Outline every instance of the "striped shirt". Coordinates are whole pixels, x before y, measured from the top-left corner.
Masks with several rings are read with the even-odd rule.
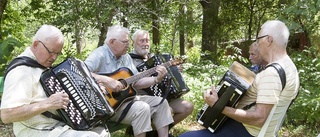
[[[265,136],[273,136],[276,134],[278,126],[280,126],[282,120],[285,115],[287,109],[290,104],[292,99],[294,99],[298,92],[299,84],[299,79],[298,72],[296,67],[292,61],[289,56],[287,56],[275,62],[281,65],[284,70],[286,74],[286,84],[284,89],[282,91],[282,86],[281,82],[280,77],[276,69],[271,66],[257,74],[254,82],[248,91],[239,103],[237,108],[241,108],[256,101],[257,103],[266,104],[275,104],[276,108],[266,132]],[[250,134],[254,136],[258,135],[261,129],[260,127],[250,126],[252,125],[243,124]],[[247,111],[255,111],[255,105]]]

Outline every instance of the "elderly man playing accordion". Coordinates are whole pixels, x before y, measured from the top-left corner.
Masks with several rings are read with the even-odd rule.
[[[262,26],[257,38],[258,47],[260,56],[268,63],[267,66],[274,63],[279,64],[283,69],[285,73],[285,83],[284,88],[281,83],[280,76],[274,67],[266,67],[266,69],[257,74],[252,85],[239,102],[236,108],[225,106],[222,111],[222,113],[229,117],[229,118],[217,132],[211,133],[208,129],[186,132],[178,137],[196,137],[194,136],[209,137],[229,136],[240,137],[265,136],[270,137],[276,135],[287,110],[291,103],[297,95],[299,86],[299,78],[297,68],[287,54],[286,49],[289,36],[289,31],[287,27],[283,22],[276,20],[272,20],[264,23]],[[205,102],[212,107],[219,99],[214,86],[210,90],[205,91],[204,96]],[[253,103],[252,107],[247,107],[247,110],[241,109]]]

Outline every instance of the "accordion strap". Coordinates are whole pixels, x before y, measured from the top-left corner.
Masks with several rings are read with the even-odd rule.
[[[16,58],[15,58],[11,61],[7,67],[4,77],[4,80],[6,76],[9,72],[10,71],[18,66],[23,65],[32,67],[37,68],[43,68],[41,69],[47,68],[41,65],[36,61],[35,60],[30,58],[30,57],[25,56],[21,56]]]
[[[6,75],[12,70],[17,67],[23,65],[36,68],[41,68],[43,69],[47,67],[45,67],[40,64],[35,60],[30,58],[31,57],[23,56],[19,56],[21,57],[17,57],[12,60],[7,67],[4,77],[5,80]],[[49,118],[52,118],[59,121],[63,121],[60,117],[48,111],[42,113],[43,115]]]
[[[267,66],[266,67],[265,69],[269,67],[274,67],[277,71],[280,77],[281,82],[282,86],[282,90],[283,90],[286,84],[286,75],[284,69],[277,63],[273,63]],[[251,108],[252,106],[256,105],[256,102],[254,102],[250,104],[245,106],[244,108],[243,106],[243,110],[247,110]],[[296,99],[293,99],[291,103],[292,105],[292,102]]]
[[[143,57],[133,53],[129,53],[129,56],[130,54],[131,58],[136,59],[142,59],[142,60],[146,58]]]
[[[133,101],[130,101],[122,112],[116,124],[115,125],[115,126],[119,124],[125,117],[131,107],[135,101],[136,100],[131,100]]]
[[[147,59],[142,56],[138,55],[134,53],[129,53],[129,55],[130,55],[132,59],[140,59],[142,60]],[[150,58],[155,55],[151,53],[148,53],[147,57],[148,56],[147,58]]]
[[[277,63],[273,63],[269,65],[265,68],[270,67],[274,67],[277,71],[280,77],[281,82],[282,86],[282,90],[283,90],[286,84],[286,75],[284,69]]]

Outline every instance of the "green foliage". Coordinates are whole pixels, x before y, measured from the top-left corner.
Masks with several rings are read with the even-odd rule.
[[[188,63],[184,64],[185,71],[183,74],[185,79],[191,91],[182,97],[184,98],[192,102],[193,102],[195,110],[193,112],[191,116],[188,116],[192,119],[195,120],[195,118],[197,114],[204,104],[203,97],[203,92],[211,88],[212,85],[217,85],[217,84],[228,68],[230,66],[219,66],[210,62],[211,61],[205,60],[195,64]]]
[[[296,6],[282,6],[280,11],[279,14],[279,19],[284,21],[287,25],[292,31],[290,32],[304,32],[312,34],[315,33],[319,33],[318,30],[320,24],[317,20],[318,20],[320,7],[320,1],[318,0],[303,1],[299,0],[294,0],[287,3],[285,4],[292,4]]]
[[[288,112],[288,116],[286,120],[286,124],[296,126],[300,125],[304,125],[308,128],[313,131],[319,131],[320,129],[319,125],[320,121],[319,117],[320,111],[320,92],[318,87],[320,86],[320,64],[319,55],[314,55],[316,48],[310,48],[300,52],[295,52],[291,54],[291,56],[297,67],[299,71],[300,83],[299,94],[296,100],[290,108]]]
[[[198,47],[193,47],[191,48],[186,52],[187,62],[190,62],[195,64],[199,63],[201,54],[201,49]]]
[[[70,58],[76,58],[84,61],[88,55],[91,51],[93,49],[84,49],[81,54],[79,54],[77,53],[77,49],[72,44],[68,43],[66,45],[65,43],[62,51],[62,55],[60,55],[54,63],[53,66],[54,66],[64,61],[65,59]]]
[[[218,44],[217,53],[205,53],[201,52],[202,42],[202,28],[203,14],[202,8],[198,1],[99,1],[77,0],[73,1],[67,0],[62,1],[58,0],[31,0],[27,1],[9,1],[1,20],[1,35],[3,39],[9,38],[7,42],[1,43],[0,48],[1,55],[0,62],[0,76],[3,71],[5,64],[24,50],[25,43],[30,42],[37,28],[43,24],[52,24],[61,29],[68,38],[69,43],[64,46],[63,55],[59,57],[55,64],[59,63],[68,57],[74,57],[84,60],[91,50],[86,48],[79,54],[73,44],[81,39],[93,41],[98,41],[95,39],[107,29],[100,29],[104,24],[121,24],[129,28],[132,32],[139,28],[146,29],[150,32],[155,23],[159,23],[160,28],[155,28],[160,30],[160,44],[151,46],[153,51],[157,48],[161,53],[165,52],[174,54],[176,57],[179,53],[179,34],[184,32],[187,39],[184,46],[186,46],[187,62],[185,65],[185,78],[191,90],[184,98],[192,100],[195,104],[195,110],[191,118],[194,122],[195,115],[203,104],[202,97],[202,91],[210,87],[212,83],[216,84],[228,67],[232,61],[236,60],[243,63],[249,63],[246,58],[242,57],[243,49],[238,47],[231,43],[224,46]],[[309,37],[315,47],[301,52],[293,52],[291,56],[298,67],[301,81],[300,94],[288,113],[288,117],[285,124],[288,128],[292,128],[294,132],[305,132],[309,129],[315,131],[319,131],[319,120],[317,117],[319,114],[319,92],[317,88],[319,85],[319,54],[319,40],[319,6],[320,0],[275,0],[271,1],[267,0],[263,1],[259,0],[223,0],[221,4],[218,21],[219,25],[217,40],[218,43],[242,38],[247,39],[254,37],[257,33],[261,24],[265,21],[271,19],[278,19],[286,22],[291,32],[302,31],[308,32],[313,37]],[[209,61],[204,60],[200,60],[200,57],[207,54],[218,59],[218,63],[214,64]],[[158,2],[155,9],[152,2]],[[11,44],[15,46],[2,46]],[[230,50],[233,54],[227,54]],[[21,46],[17,46],[20,42]]]
[[[4,74],[4,73],[8,60],[11,60],[13,58],[14,54],[12,54],[12,51],[16,48],[14,47],[18,48],[23,46],[24,45],[17,40],[17,39],[9,37],[10,38],[8,38],[4,40],[0,43],[0,56],[1,54],[0,63],[0,76],[3,76]]]
[[[26,38],[23,33],[22,30],[24,30],[26,25],[25,21],[23,20],[27,17],[25,17],[23,12],[21,11],[25,4],[18,4],[14,2],[8,2],[3,15],[2,14],[1,23],[1,37],[2,39],[0,40],[3,40],[9,37],[16,38],[14,39],[19,39],[21,43],[24,43]]]

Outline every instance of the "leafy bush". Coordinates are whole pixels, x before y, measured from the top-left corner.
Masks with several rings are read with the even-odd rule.
[[[23,44],[18,41],[17,39],[10,37],[8,38],[4,39],[6,40],[1,41],[0,46],[0,56],[1,54],[0,63],[0,76],[4,75],[4,73],[8,60],[11,60],[13,58],[14,54],[12,54],[13,50],[16,48],[23,47]]]
[[[300,82],[299,94],[296,100],[292,105],[288,111],[286,120],[284,126],[301,128],[303,124],[306,130],[314,131],[316,135],[320,130],[319,126],[320,120],[319,118],[320,108],[319,109],[320,103],[319,91],[320,81],[319,82],[320,74],[320,64],[319,55],[315,54],[316,48],[310,48],[300,52],[298,51],[293,52],[291,55],[292,60],[294,61],[297,67],[299,72]]]

